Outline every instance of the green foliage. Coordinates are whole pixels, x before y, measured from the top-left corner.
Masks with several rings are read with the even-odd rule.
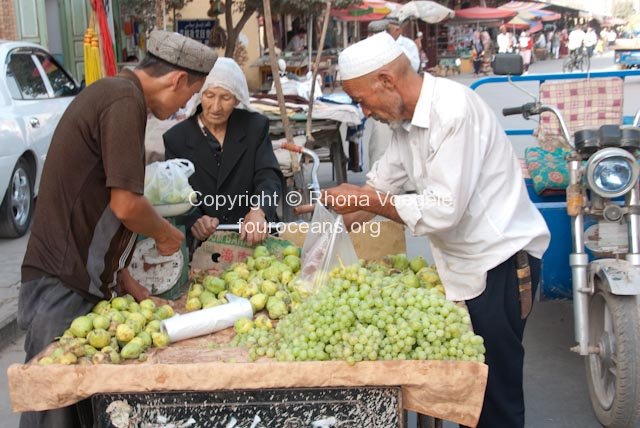
[[[156,26],[158,9],[158,0],[120,0],[120,6],[124,11],[134,15],[143,23],[145,30],[149,31]],[[172,13],[185,7],[186,4],[191,2],[194,0],[165,0],[166,13]]]

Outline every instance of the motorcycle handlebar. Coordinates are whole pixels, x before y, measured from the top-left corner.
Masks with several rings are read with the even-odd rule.
[[[523,107],[525,106],[521,106],[519,107],[505,108],[502,110],[503,116],[507,116],[516,115],[522,114],[524,112]]]
[[[544,105],[534,102],[530,103],[527,103],[519,107],[505,108],[502,110],[504,116],[522,114],[527,120],[531,116],[540,114],[543,112],[549,112],[555,115],[559,121],[563,136],[567,142],[572,147],[574,147],[571,138],[571,136],[565,122],[561,112],[555,107],[551,105]]]
[[[521,106],[509,108],[504,108],[502,111],[504,116],[506,116],[522,114],[526,117],[530,115],[539,114],[539,106],[535,103],[527,103]]]

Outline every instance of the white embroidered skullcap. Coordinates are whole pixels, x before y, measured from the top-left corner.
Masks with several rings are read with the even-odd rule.
[[[368,74],[390,63],[404,53],[393,38],[386,32],[381,32],[352,45],[339,54],[339,69],[341,80],[351,80]]]

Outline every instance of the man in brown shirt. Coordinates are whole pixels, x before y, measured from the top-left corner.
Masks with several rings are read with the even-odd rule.
[[[30,360],[64,332],[74,318],[88,312],[97,301],[128,292],[140,299],[147,296],[146,291],[129,276],[125,268],[130,260],[138,233],[154,238],[159,254],[170,255],[179,249],[184,235],[167,221],[158,215],[144,196],[144,136],[148,109],[159,119],[166,119],[181,107],[199,90],[217,58],[210,48],[175,33],[154,30],[148,39],[148,56],[132,71],[124,70],[118,76],[99,80],[81,92],[68,107],[56,128],[43,171],[39,196],[27,250],[22,268],[22,282],[19,299],[18,324],[28,332],[25,341],[26,361]],[[79,427],[78,414],[73,406],[52,411],[23,413],[20,427]]]

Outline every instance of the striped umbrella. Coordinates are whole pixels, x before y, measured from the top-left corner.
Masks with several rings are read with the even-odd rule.
[[[400,7],[400,4],[394,2],[381,0],[367,0],[360,4],[341,9],[332,9],[331,16],[338,20],[347,21],[371,21],[381,19]]]

